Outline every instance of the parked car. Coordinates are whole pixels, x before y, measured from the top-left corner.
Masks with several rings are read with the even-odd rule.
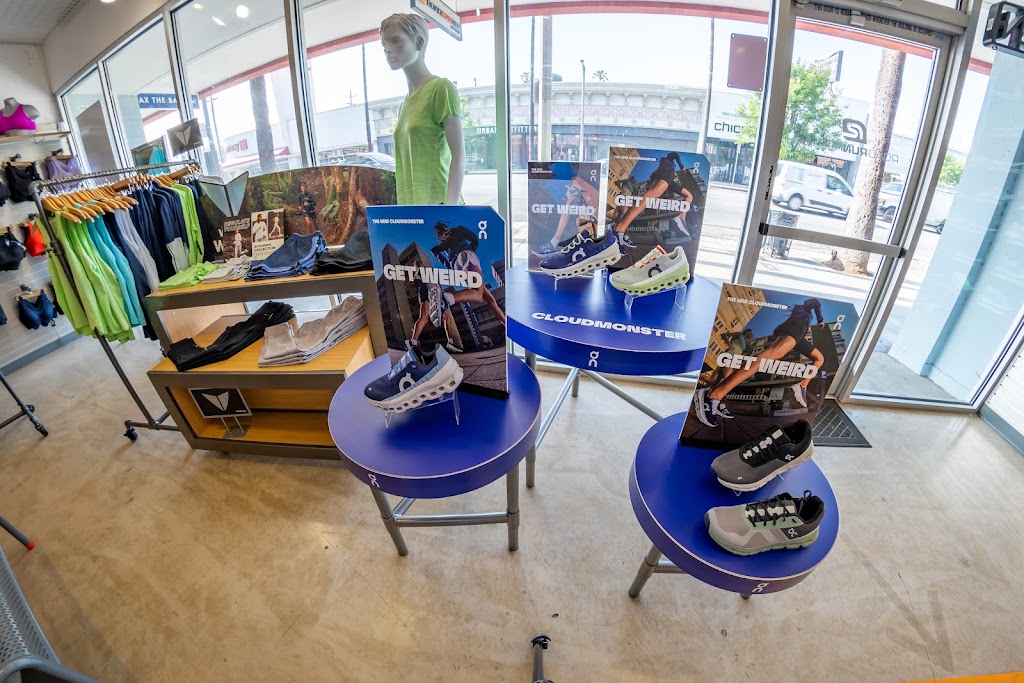
[[[394,157],[383,153],[375,152],[354,152],[338,156],[330,155],[322,155],[320,158],[320,164],[331,165],[358,166],[363,166],[391,171],[395,171],[395,161]]]
[[[941,235],[944,228],[947,215],[951,206],[955,191],[945,187],[941,187],[936,189],[933,195],[925,222],[925,228]],[[887,223],[891,223],[894,219],[898,207],[904,191],[904,184],[900,182],[890,182],[882,186],[879,195],[879,201],[876,213],[877,218]]]
[[[879,197],[878,204],[876,208],[876,217],[887,223],[892,223],[897,209],[903,194],[904,186],[903,182],[890,182],[882,185],[879,192]]]
[[[812,165],[780,160],[774,184],[772,202],[778,204],[786,204],[791,211],[800,211],[809,209],[833,214],[845,219],[849,211],[853,196],[853,192],[846,180],[835,172]]]

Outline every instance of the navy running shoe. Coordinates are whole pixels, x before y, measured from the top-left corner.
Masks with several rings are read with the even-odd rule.
[[[366,386],[364,394],[371,404],[387,412],[402,412],[416,407],[426,401],[436,399],[455,390],[463,380],[464,372],[443,346],[438,345],[432,351],[427,351],[418,346],[412,347],[386,375],[373,381]]]
[[[442,327],[443,313],[449,307],[442,288],[440,284],[434,283],[427,284],[428,290],[428,315],[434,327]]]
[[[579,277],[599,268],[616,263],[622,256],[616,241],[608,236],[607,231],[600,239],[594,239],[582,231],[557,253],[542,260],[539,264],[541,271],[557,278]]]
[[[628,250],[637,246],[625,232],[615,232],[615,236],[622,254],[626,254]]]

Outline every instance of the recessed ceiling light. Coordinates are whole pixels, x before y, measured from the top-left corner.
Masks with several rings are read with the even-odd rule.
[[[249,17],[250,13],[249,7],[243,4],[239,4],[236,8],[235,12],[237,17],[241,19],[245,19]]]
[[[105,4],[109,4],[115,2],[115,0],[101,0],[101,2]]]
[[[193,8],[197,10],[198,11],[200,11],[204,9],[204,5],[200,3],[197,2],[193,4]]]
[[[226,25],[225,24],[222,20],[215,16],[212,16],[212,18],[213,22],[219,26],[223,27]]]

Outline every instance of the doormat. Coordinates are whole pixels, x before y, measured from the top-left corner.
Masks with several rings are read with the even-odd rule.
[[[812,425],[812,432],[814,444],[820,446],[849,447],[862,447],[871,448],[870,444],[849,417],[834,399],[826,399]]]

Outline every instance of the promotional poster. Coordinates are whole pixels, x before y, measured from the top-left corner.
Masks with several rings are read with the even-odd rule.
[[[813,422],[824,401],[845,353],[847,342],[855,332],[859,319],[854,304],[820,297],[724,283],[697,387],[680,436],[680,444],[726,449],[744,444],[772,426],[784,426],[802,419]]]
[[[248,216],[243,218],[233,218],[224,220],[222,224],[222,251],[225,259],[236,258],[243,256],[252,256],[252,241],[251,220]],[[210,260],[204,255],[205,260]]]
[[[599,222],[601,163],[560,161],[550,162],[530,161],[528,165],[528,202],[529,206],[528,241],[529,250],[528,269],[535,270],[542,259],[557,251],[560,244],[569,241],[582,230],[589,230],[594,237],[598,236],[597,227]]]
[[[268,239],[273,240],[274,222],[267,214],[277,210],[283,230],[282,240],[294,233],[309,234],[320,229],[329,246],[344,244],[352,233],[367,227],[366,206],[395,205],[397,198],[394,172],[362,166],[322,166],[277,172],[249,178],[237,216],[228,216],[207,196],[201,197],[201,204],[212,224],[222,226],[223,241],[217,245],[226,259],[234,254],[233,236],[228,234],[228,221],[244,220],[247,225],[256,221],[256,214],[263,213],[268,229]],[[203,256],[207,260],[215,260],[217,254]],[[253,258],[264,258],[250,253]]]
[[[262,211],[251,213],[251,220],[252,258],[256,260],[263,260],[284,243],[284,210],[276,209],[277,210]]]
[[[659,150],[611,147],[609,153],[605,227],[625,248],[623,257],[611,268],[615,270],[626,268],[658,246],[669,252],[681,245],[687,259],[691,275],[694,273],[702,228],[709,164],[706,157],[698,154]]]
[[[436,345],[444,345],[465,373],[461,388],[490,395],[508,396],[507,373],[505,299],[505,223],[491,207],[469,206],[369,206],[367,210],[371,251],[386,338],[392,363],[397,362],[413,344],[428,349]]]

